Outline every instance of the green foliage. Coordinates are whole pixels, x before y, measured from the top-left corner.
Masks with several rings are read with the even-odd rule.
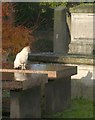
[[[53,50],[53,41],[45,39],[39,39],[35,41],[34,46],[34,52],[52,52]]]
[[[53,24],[54,8],[60,5],[66,5],[66,3],[60,2],[35,2],[27,3],[29,2],[25,3],[24,2],[22,3],[14,3],[15,13],[15,24],[17,25],[22,24],[32,29],[33,30],[39,29],[37,28],[44,30],[42,29],[46,29],[53,28]]]

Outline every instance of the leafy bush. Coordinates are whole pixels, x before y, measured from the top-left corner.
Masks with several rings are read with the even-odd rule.
[[[4,20],[2,30],[3,37],[2,35],[2,45],[3,49],[5,49],[8,53],[9,51],[12,52],[14,54],[15,54],[25,46],[27,46],[29,44],[29,40],[31,36],[30,35],[29,33],[31,32],[26,28],[22,26],[17,26],[19,27],[11,26],[7,21],[5,22]]]
[[[2,47],[3,51],[7,51],[5,52],[9,54],[7,55],[14,55],[18,53],[22,48],[30,44],[30,39],[32,43],[33,39],[33,36],[31,35],[32,31],[32,30],[29,29],[22,25],[16,26],[14,24],[14,8],[13,4],[9,3],[3,3],[2,6],[3,10],[2,8],[2,16],[3,14],[2,21]],[[3,53],[2,57],[4,55]]]

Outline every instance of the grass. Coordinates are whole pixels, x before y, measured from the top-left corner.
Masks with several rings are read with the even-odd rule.
[[[74,99],[76,100],[72,100],[72,102],[71,107],[63,112],[56,113],[51,115],[47,115],[47,117],[52,118],[93,118],[93,102],[88,100],[82,99]]]

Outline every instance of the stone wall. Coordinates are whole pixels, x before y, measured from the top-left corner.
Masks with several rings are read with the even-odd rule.
[[[95,99],[93,98],[94,96],[94,91],[95,83],[94,85],[95,79],[95,74],[94,76],[95,70],[95,66],[89,65],[85,65],[71,64],[71,66],[77,66],[77,75],[72,76],[71,85],[71,95],[72,99],[77,98],[82,98],[91,100]]]

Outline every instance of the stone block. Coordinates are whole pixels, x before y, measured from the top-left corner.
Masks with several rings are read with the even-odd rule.
[[[46,113],[52,114],[51,113],[61,112],[68,108],[69,106],[70,108],[71,98],[71,78],[69,77],[65,77],[67,78],[63,78],[53,81],[52,81],[47,84],[46,85],[45,91],[46,101],[46,107],[45,105],[46,109]]]
[[[42,118],[46,116],[46,113],[51,113],[60,112],[70,106],[71,96],[71,76],[77,74],[77,67],[75,66],[65,66],[61,64],[33,64],[29,65],[29,70],[13,70],[11,69],[8,71],[5,69],[2,70],[4,73],[4,70],[7,72],[18,72],[14,77],[12,73],[12,77],[10,81],[9,82],[9,78],[2,80],[4,85],[4,81],[7,82],[7,85],[12,85],[14,87],[10,87],[10,118]],[[18,88],[18,84],[19,85],[20,88]],[[20,83],[20,86],[19,84],[16,83]],[[31,74],[34,73],[36,74]],[[24,73],[24,77],[23,75]],[[26,73],[26,77],[25,75]],[[48,79],[48,83],[47,81]],[[8,86],[7,88],[9,88]],[[11,84],[10,83],[11,81]]]
[[[11,99],[10,100],[11,105],[10,103],[10,111],[11,115],[10,113],[10,118],[41,118],[41,91],[40,87],[35,87],[33,88],[28,90],[22,91],[11,91],[10,94],[11,98],[10,96]]]
[[[94,19],[95,17],[95,13],[91,12],[93,13],[73,13],[72,11],[71,16],[71,42],[69,46],[69,53],[74,54],[80,54],[89,55],[93,55],[93,51],[95,51],[95,47],[94,49],[95,43],[95,34],[93,32],[93,27],[95,23]]]
[[[72,99],[77,98],[82,98],[92,100],[94,99],[94,95],[93,97],[94,94],[94,90],[93,92],[95,86],[94,82],[95,84],[95,74],[94,76],[95,71],[95,67],[91,65],[77,65],[78,70],[77,68],[78,74],[73,76],[72,75],[71,86],[71,97]]]

